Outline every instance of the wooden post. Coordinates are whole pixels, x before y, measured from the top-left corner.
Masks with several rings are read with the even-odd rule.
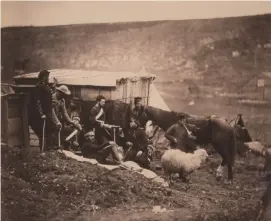
[[[5,96],[1,96],[2,109],[1,112],[2,110],[1,117],[1,121],[2,119],[1,126],[2,127],[1,130],[2,130],[1,133],[1,139],[3,139],[3,143],[4,141],[7,145],[8,143],[8,95],[3,95]]]
[[[22,150],[23,153],[26,154],[28,153],[30,145],[29,141],[30,139],[29,131],[28,116],[27,108],[28,100],[28,96],[27,94],[23,94],[22,97],[22,101],[21,99],[22,104],[21,115],[22,119],[23,133],[23,145],[24,143]]]

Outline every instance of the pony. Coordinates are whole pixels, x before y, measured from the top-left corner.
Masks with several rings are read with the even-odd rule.
[[[223,174],[223,169],[227,164],[228,174],[228,180],[230,184],[233,179],[233,166],[235,158],[236,152],[236,139],[235,132],[231,125],[227,122],[216,116],[196,116],[183,113],[162,110],[158,108],[147,106],[145,108],[145,112],[149,120],[150,120],[164,131],[166,131],[169,127],[178,122],[180,113],[186,116],[186,126],[192,133],[196,138],[195,143],[200,146],[211,144],[215,150],[222,157],[222,161],[217,170],[216,177],[219,181]]]

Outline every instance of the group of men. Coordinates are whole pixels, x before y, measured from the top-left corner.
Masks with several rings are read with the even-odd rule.
[[[105,112],[104,108],[106,100],[104,96],[99,95],[96,100],[96,105],[91,109],[89,119],[91,123],[92,130],[84,135],[87,141],[83,144],[82,149],[83,156],[91,158],[96,158],[100,162],[104,163],[109,155],[112,154],[114,161],[119,164],[125,161],[129,160],[134,161],[140,164],[140,165],[148,168],[152,157],[153,149],[142,124],[140,124],[140,120],[144,114],[143,107],[141,103],[141,98],[135,98],[135,108],[133,108],[132,113],[129,118],[129,127],[127,132],[124,136],[123,130],[119,128],[118,135],[121,140],[123,147],[120,148],[116,141],[110,134],[111,125],[105,124]]]
[[[106,101],[105,96],[99,95],[96,100],[96,105],[90,110],[89,120],[91,127],[89,131],[84,135],[85,141],[81,148],[84,157],[95,158],[100,162],[104,163],[110,154],[112,154],[114,161],[119,164],[127,160],[132,160],[148,168],[149,166],[154,148],[145,131],[145,125],[147,117],[142,104],[142,98],[136,97],[134,101],[135,107],[130,111],[129,118],[129,126],[128,131],[124,134],[121,128],[118,128],[119,132],[119,136],[122,140],[122,147],[121,149],[112,135],[112,126],[104,123],[106,118],[104,109]],[[66,135],[70,133],[75,129],[82,131],[82,127],[80,124],[80,114],[73,102],[71,102],[67,111],[66,106],[66,98],[72,94],[67,86],[63,85],[56,87],[57,82],[55,79],[55,83],[52,88],[49,83],[49,79],[50,71],[44,70],[39,73],[34,99],[36,104],[36,112],[38,112],[40,121],[36,122],[31,125],[38,125],[35,129],[40,141],[40,150],[55,149],[60,146],[59,141],[59,135],[61,130],[65,131]],[[168,129],[165,134],[165,137],[170,140],[173,148],[181,149],[187,152],[196,148],[196,146],[193,141],[194,138],[189,134],[184,124],[185,120],[185,116],[181,115],[179,122]],[[73,145],[79,146],[76,135],[73,139]],[[37,119],[29,117],[30,119],[37,121]]]
[[[30,111],[30,121],[36,121],[31,123],[39,139],[39,146],[42,151],[45,150],[56,149],[57,146],[59,146],[59,134],[62,129],[68,129],[71,127],[77,128],[79,130],[83,130],[80,124],[80,120],[78,112],[74,110],[74,106],[71,102],[68,112],[66,106],[66,98],[71,95],[71,93],[67,86],[63,85],[56,87],[56,80],[52,88],[49,83],[49,79],[50,71],[44,70],[39,73],[38,77],[38,81],[35,92],[33,94],[34,101],[35,103],[35,107],[32,107]],[[77,144],[77,140],[75,139],[73,144]],[[38,113],[39,117],[33,117]]]
[[[119,134],[122,134],[122,142],[125,146],[121,149],[111,135],[112,126],[105,123],[105,111],[104,109],[106,100],[104,96],[99,95],[96,100],[96,104],[90,111],[89,119],[91,127],[84,136],[85,140],[81,148],[84,157],[96,158],[100,162],[104,162],[111,153],[116,163],[121,163],[125,160],[133,160],[144,165],[148,165],[150,161],[150,143],[144,129],[144,125],[140,120],[144,113],[141,103],[141,98],[137,97],[135,100],[135,106],[130,117],[130,124],[128,132],[126,136],[123,135],[123,131],[119,127]],[[66,135],[73,131],[75,128],[82,132],[82,127],[80,124],[80,114],[73,102],[70,103],[68,109],[66,109],[66,100],[72,94],[66,85],[56,86],[57,80],[53,86],[50,86],[49,81],[50,71],[44,70],[38,74],[38,81],[34,95],[35,107],[33,113],[38,113],[38,119],[34,117],[29,119],[36,122],[30,124],[36,127],[34,131],[36,132],[39,138],[39,145],[41,150],[49,150],[56,149],[60,146],[59,139],[60,131],[64,131]],[[76,135],[73,142],[75,146],[79,146]]]

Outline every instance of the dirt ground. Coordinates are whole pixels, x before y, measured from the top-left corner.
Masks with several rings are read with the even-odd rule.
[[[258,170],[262,167],[263,159],[250,155],[245,158],[237,159],[235,166],[235,180],[233,185],[229,185],[216,181],[214,172],[220,160],[216,154],[212,155],[206,165],[191,175],[191,184],[184,184],[176,178],[171,188],[164,188],[142,176],[126,170],[117,169],[110,172],[97,166],[79,162],[67,158],[60,153],[50,152],[43,155],[39,154],[37,149],[32,149],[27,157],[22,157],[19,149],[6,146],[2,146],[1,151],[2,166],[1,170],[2,186],[2,221],[18,221],[22,220],[35,221],[51,220],[56,221],[73,220],[78,221],[101,220],[107,221],[118,220],[124,221],[141,220],[149,221],[153,220],[166,221],[181,220],[185,221],[210,220],[239,220],[248,221],[254,218],[258,209],[257,204],[266,187],[266,182],[262,180]],[[153,213],[153,206],[160,206],[167,209],[162,213]],[[161,170],[156,173],[162,174]]]

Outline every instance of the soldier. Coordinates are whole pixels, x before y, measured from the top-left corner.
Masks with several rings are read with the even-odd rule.
[[[63,85],[59,86],[61,87],[56,87],[56,91],[53,95],[53,100],[52,119],[54,124],[58,132],[62,129],[62,125],[61,121],[63,121],[63,123],[69,124],[80,130],[82,129],[81,125],[75,120],[73,121],[69,116],[66,108],[65,99],[67,96],[71,95],[71,93],[67,86]]]
[[[192,152],[197,149],[197,146],[195,142],[194,141],[196,138],[188,134],[187,128],[185,128],[186,116],[180,114],[180,117],[178,122],[170,127],[167,131],[166,130],[165,136],[171,143],[172,148],[180,149],[181,150],[185,152]]]
[[[35,93],[33,95],[35,106],[34,108],[32,107],[29,108],[30,114],[29,122],[31,126],[36,133],[39,139],[39,145],[40,149],[42,149],[43,139],[43,132],[44,132],[44,148],[49,149],[50,149],[51,145],[50,141],[52,140],[52,132],[53,128],[52,119],[52,97],[53,91],[49,84],[49,76],[50,72],[46,70],[44,70],[39,73],[38,78],[38,82],[35,89]],[[45,132],[43,129],[44,128]]]
[[[79,131],[83,130],[80,124],[80,114],[75,103],[72,101],[71,101],[67,110],[67,112],[70,118],[74,123],[78,125],[77,130],[80,126]],[[65,135],[67,136],[73,132],[74,130],[75,129],[73,124],[69,124],[66,120],[63,124],[64,126],[64,130],[63,130]],[[78,133],[74,135],[75,136],[71,139],[72,143],[72,146],[77,147],[79,146],[78,139]]]
[[[130,127],[128,133],[126,145],[127,145],[129,149],[127,151],[125,155],[125,160],[130,160],[134,161],[138,163],[142,166],[149,169],[150,161],[152,158],[152,154],[153,148],[150,144],[149,146],[149,141],[146,133],[145,130],[139,127],[139,123],[136,119],[132,117],[130,123]]]
[[[106,126],[108,125],[105,125],[105,118],[106,120],[105,112],[104,108],[106,99],[105,98],[104,96],[100,95],[96,97],[96,105],[91,109],[90,116],[89,120],[90,120],[92,130],[93,129],[95,129],[95,136],[99,144],[107,143],[111,138],[111,136],[107,131],[106,129],[110,129],[111,128]]]
[[[90,158],[94,158],[100,163],[105,163],[106,161],[106,159],[111,153],[116,163],[120,164],[123,162],[122,159],[121,154],[120,156],[117,144],[113,141],[110,141],[99,144],[95,138],[95,132],[93,131],[91,131],[84,135],[86,140],[82,147],[82,153],[84,157]]]
[[[145,112],[145,108],[143,104],[142,103],[142,98],[140,97],[135,97],[134,99],[134,103],[135,107],[133,108],[131,112],[130,119],[133,118],[134,118],[139,122],[139,126],[142,128],[146,127],[145,126],[146,121],[147,123],[147,117]]]

